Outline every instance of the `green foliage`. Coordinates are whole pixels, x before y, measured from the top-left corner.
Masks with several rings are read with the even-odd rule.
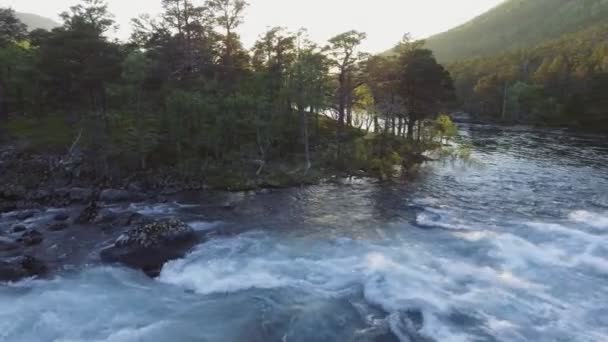
[[[608,34],[608,25],[601,24],[573,34],[569,34],[531,49],[506,53],[492,57],[480,58],[458,62],[449,66],[449,70],[454,77],[456,88],[466,110],[481,117],[548,125],[563,125],[595,130],[608,130],[607,108],[603,103],[602,97],[597,95],[608,90],[601,80],[606,71],[605,61],[608,60],[608,43],[605,38]]]
[[[63,150],[70,145],[75,135],[75,130],[66,121],[62,115],[55,114],[51,114],[39,118],[35,117],[22,117],[0,124],[1,128],[9,132],[13,139],[28,141],[31,149],[35,151],[59,151]]]
[[[434,51],[440,61],[445,62],[451,62],[476,57],[490,56],[511,50],[530,48],[548,40],[555,39],[564,34],[575,32],[605,21],[608,16],[608,0],[508,0],[486,13],[461,26],[427,39],[426,47]]]
[[[450,75],[419,42],[403,41],[396,56],[384,59],[370,58],[359,50],[366,34],[350,30],[329,40],[327,47],[320,47],[309,41],[304,30],[294,33],[281,28],[272,28],[262,35],[250,52],[244,49],[236,30],[242,22],[247,2],[240,0],[161,0],[163,12],[159,17],[142,16],[134,21],[134,34],[128,44],[110,40],[107,35],[115,23],[105,0],[82,0],[61,15],[64,23],[51,31],[35,30],[26,36],[20,32],[0,45],[0,115],[6,131],[17,137],[30,140],[35,149],[55,148],[65,152],[74,149],[82,152],[84,169],[93,176],[112,178],[136,171],[176,175],[182,179],[232,189],[246,189],[261,185],[276,187],[314,182],[328,173],[365,173],[390,178],[413,150],[420,154],[427,148],[432,117],[446,106],[452,92]],[[405,133],[413,134],[417,123],[418,141],[406,140]],[[452,132],[446,127],[442,134],[449,136]]]
[[[435,127],[436,131],[439,136],[441,142],[445,139],[446,143],[447,142],[458,134],[458,130],[456,126],[448,115],[443,114],[438,116],[435,120]]]

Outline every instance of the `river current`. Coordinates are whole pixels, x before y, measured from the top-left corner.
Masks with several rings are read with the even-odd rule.
[[[605,137],[578,135],[561,131],[472,125],[462,127],[459,141],[472,145],[472,161],[436,162],[423,166],[413,181],[398,185],[358,180],[264,193],[231,195],[235,210],[221,219],[205,214],[203,201],[194,196],[171,203],[134,204],[130,207],[150,215],[180,217],[199,230],[218,231],[184,258],[166,264],[157,280],[132,270],[96,264],[66,271],[50,280],[30,280],[0,286],[0,341],[175,341],[497,341],[608,341],[608,143]]]

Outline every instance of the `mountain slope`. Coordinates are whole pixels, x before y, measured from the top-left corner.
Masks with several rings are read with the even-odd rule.
[[[23,22],[27,26],[29,31],[37,29],[41,29],[50,30],[56,27],[60,26],[60,24],[51,19],[34,14],[28,13],[23,13],[17,12],[16,14],[17,18]]]
[[[515,49],[531,47],[548,40],[556,38],[564,34],[578,31],[607,20],[608,16],[608,0],[508,0],[486,13],[461,26],[429,38],[427,42],[427,47],[433,50],[438,59],[443,62],[450,62],[475,57],[491,55]]]

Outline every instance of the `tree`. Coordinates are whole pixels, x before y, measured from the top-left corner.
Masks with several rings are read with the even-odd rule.
[[[398,68],[400,80],[399,83],[399,93],[404,100],[408,111],[407,136],[409,140],[413,140],[413,134],[416,124],[429,115],[436,113],[448,103],[454,100],[454,93],[453,82],[449,73],[444,67],[439,64],[434,57],[432,51],[425,49],[414,49],[416,50],[402,52],[399,57]],[[419,135],[420,138],[420,129],[418,129]]]
[[[16,16],[14,10],[10,8],[0,8],[0,48],[8,45],[22,40],[26,37],[27,33],[27,29],[26,25],[19,20]]]
[[[311,168],[309,133],[309,121],[307,113],[307,109],[312,108],[320,109],[323,105],[325,98],[325,92],[323,86],[328,69],[325,57],[305,36],[303,30],[298,33],[298,45],[296,58],[290,72],[290,88],[294,98],[296,107],[300,116],[301,135],[304,148],[305,162],[305,173]]]
[[[363,59],[366,55],[358,51],[359,45],[367,38],[365,33],[352,30],[338,35],[329,40],[329,44],[325,49],[330,57],[333,67],[337,69],[337,73],[338,87],[337,91],[338,113],[338,119],[339,127],[345,126],[346,112],[349,98],[356,87],[353,87],[353,75],[357,63]]]
[[[233,79],[235,72],[234,68],[238,68],[242,66],[241,62],[246,59],[246,55],[243,50],[238,36],[235,32],[236,28],[243,23],[243,14],[248,4],[245,0],[208,0],[208,6],[212,11],[215,19],[216,25],[220,27],[223,31],[222,42],[223,40],[223,50],[221,63],[224,68],[225,76],[228,82],[234,81]]]

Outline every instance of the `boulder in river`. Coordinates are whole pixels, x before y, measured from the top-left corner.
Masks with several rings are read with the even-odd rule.
[[[30,256],[23,256],[13,259],[0,261],[0,281],[4,282],[9,281],[17,281],[24,278],[43,275],[47,273],[47,266],[42,261]]]
[[[153,277],[158,275],[164,263],[171,260],[180,258],[198,242],[198,237],[193,229],[183,222],[176,219],[169,219],[141,225],[128,231],[120,236],[111,247],[102,250],[101,255],[102,261],[109,263],[119,263],[143,271],[148,275]]]
[[[97,217],[99,213],[99,208],[96,202],[92,201],[84,208],[78,216],[75,221],[75,223],[80,224],[85,224],[93,222]]]
[[[129,201],[135,198],[134,194],[129,191],[125,190],[113,189],[106,189],[100,192],[99,199],[104,202],[120,202]]]

